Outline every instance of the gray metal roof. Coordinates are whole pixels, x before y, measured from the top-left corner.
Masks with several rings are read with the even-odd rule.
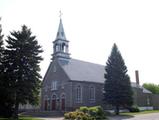
[[[131,86],[135,88],[139,88],[142,89],[143,93],[153,93],[142,86],[139,85],[134,82],[131,82]]]
[[[93,63],[83,61],[75,59],[68,59],[70,60],[65,61],[67,60],[59,60],[59,62],[61,66],[70,79],[70,80],[77,81],[79,81],[94,82],[99,83],[104,83],[105,79],[104,77],[105,71],[105,66],[103,65],[101,65]],[[139,85],[134,82],[131,82],[131,86],[133,87],[140,88],[142,89],[144,93],[151,93],[150,91]]]
[[[62,67],[71,80],[78,81],[84,81],[91,82],[104,83],[105,79],[104,78],[104,72],[105,74],[104,66],[102,65],[92,63],[79,60],[73,59],[69,59],[68,63],[67,61],[60,61],[60,63]]]

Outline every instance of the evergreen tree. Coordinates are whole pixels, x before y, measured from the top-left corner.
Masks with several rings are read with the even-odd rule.
[[[3,37],[4,35],[2,33],[2,27],[0,23],[0,67],[2,64],[2,62],[3,58],[2,60],[4,51],[3,42]],[[1,21],[1,17],[0,19]],[[0,69],[1,71],[1,68]]]
[[[0,23],[0,60],[1,60],[2,56],[2,51],[4,50],[3,45],[3,36],[5,35],[2,35],[2,27]],[[1,17],[0,19],[1,21]],[[0,62],[1,62],[1,61],[0,61]]]
[[[4,34],[3,36],[2,31],[2,27],[0,23],[0,116],[6,117],[10,117],[12,113],[12,106],[11,97],[9,92],[10,90],[8,86],[9,84],[6,78],[5,69],[5,65],[4,60],[5,62],[5,57],[4,53],[5,51],[3,41]],[[0,19],[1,21],[1,17]]]
[[[3,75],[4,71],[3,73],[3,59],[4,51],[3,42],[2,27],[0,23],[0,99],[1,97],[0,102],[0,115],[1,117],[4,113],[3,114],[4,109],[4,105],[3,107],[4,101],[4,95],[3,92],[4,94],[4,89],[3,84],[4,80],[3,77],[4,79]],[[1,17],[0,19],[1,21]]]
[[[4,35],[2,33],[2,27],[0,23],[0,116],[6,117],[10,117],[12,113],[12,108],[11,110],[12,106],[11,103],[13,103],[9,100],[11,100],[11,96],[10,96],[8,87],[8,83],[5,76],[6,76],[5,73],[5,65],[4,61],[5,61],[4,57],[5,59],[4,54],[5,50],[4,48],[3,39]],[[1,21],[1,17],[0,19]]]
[[[24,24],[21,31],[13,31],[10,36],[8,36],[6,41],[7,43],[5,55],[6,55],[6,61],[7,65],[6,68],[7,68],[6,72],[12,89],[12,93],[14,106],[14,112],[13,117],[16,119],[18,119],[18,112],[19,104],[25,104],[28,102],[32,104],[36,104],[38,100],[38,96],[40,91],[41,81],[40,82],[41,77],[39,73],[40,69],[39,64],[42,59],[42,58],[39,54],[43,52],[40,45],[38,45],[38,41],[37,41],[35,36],[32,36],[32,33],[30,29],[28,29]]]
[[[130,79],[127,73],[127,68],[123,59],[120,52],[119,51],[116,44],[114,44],[110,55],[106,64],[105,71],[106,71],[105,76],[106,81],[105,79],[104,91],[105,90],[104,97],[107,103],[110,104],[115,107],[115,112],[118,116],[119,112],[119,108],[122,106],[123,107],[127,107],[132,105],[133,103],[133,98],[132,96],[133,94],[131,86]]]

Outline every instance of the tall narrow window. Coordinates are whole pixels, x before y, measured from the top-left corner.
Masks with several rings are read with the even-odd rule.
[[[91,102],[94,102],[95,100],[95,87],[91,86],[89,89],[89,98]]]
[[[64,42],[62,45],[62,51],[65,52],[66,52],[66,47]]]
[[[51,90],[57,90],[57,81],[52,81],[51,88]]]
[[[59,47],[57,43],[55,46],[55,52],[58,52],[59,51]]]
[[[53,95],[52,98],[52,107],[51,105],[52,110],[56,110],[56,95]]]
[[[77,103],[81,103],[82,101],[82,89],[80,85],[78,87],[77,85],[76,92],[76,101]]]

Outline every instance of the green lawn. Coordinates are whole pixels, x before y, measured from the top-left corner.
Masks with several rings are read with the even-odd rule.
[[[19,120],[42,120],[44,119],[39,119],[31,117],[19,117]],[[0,120],[11,120],[13,119],[4,118],[0,118]]]
[[[135,112],[130,112],[120,113],[120,115],[135,115],[144,114],[155,113],[159,113],[159,110],[145,110],[147,111]]]

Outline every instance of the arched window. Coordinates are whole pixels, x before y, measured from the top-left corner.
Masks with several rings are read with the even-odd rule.
[[[95,101],[95,87],[91,86],[89,89],[89,97],[90,101]]]
[[[65,52],[66,52],[66,46],[64,42],[62,45],[62,51]]]
[[[56,95],[54,95],[56,94],[52,95],[52,100],[56,100]]]
[[[65,95],[64,92],[61,96],[61,99],[65,99]]]
[[[58,44],[55,44],[54,47],[54,52],[58,52],[59,51],[59,47]]]
[[[80,85],[78,85],[76,89],[76,101],[77,103],[81,103],[82,101],[82,89]]]
[[[64,92],[61,96],[61,110],[64,111],[65,109],[65,96]]]

